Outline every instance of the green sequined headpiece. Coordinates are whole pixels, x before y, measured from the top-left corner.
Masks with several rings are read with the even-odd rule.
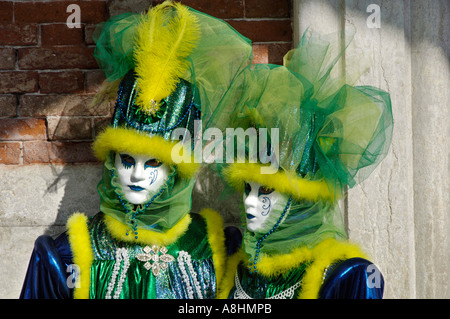
[[[366,178],[387,154],[392,136],[393,120],[389,93],[371,86],[356,86],[348,82],[347,74],[334,75],[333,70],[348,44],[332,42],[326,37],[307,31],[303,36],[298,47],[286,55],[284,66],[262,64],[249,66],[239,75],[231,94],[227,95],[222,102],[228,106],[227,112],[217,124],[224,132],[226,127],[257,128],[267,128],[267,132],[277,128],[279,137],[278,143],[277,166],[274,174],[263,174],[261,168],[265,166],[260,163],[236,163],[225,165],[222,174],[227,183],[243,192],[245,182],[252,181],[273,189],[291,198],[288,210],[278,209],[266,222],[260,233],[244,233],[243,250],[254,259],[259,253],[278,254],[288,252],[294,248],[304,245],[312,247],[326,238],[341,239],[347,237],[337,199],[342,198],[345,186],[352,187]],[[346,37],[331,37],[342,39],[350,39]]]
[[[129,223],[131,214],[139,227],[163,232],[172,227],[190,211],[193,179],[200,165],[187,156],[180,162],[172,158],[172,150],[180,138],[191,141],[195,140],[195,120],[201,120],[199,131],[215,124],[210,118],[212,113],[217,111],[218,104],[236,76],[252,59],[251,43],[225,22],[177,3],[167,1],[142,14],[123,14],[112,18],[98,27],[94,35],[96,42],[95,58],[105,74],[109,84],[120,82],[111,125],[95,138],[93,147],[95,156],[105,163],[103,178],[98,187],[101,198],[102,211],[123,223]],[[149,155],[171,166],[171,177],[161,191],[137,208],[138,212],[132,212],[133,207],[124,200],[120,190],[115,183],[115,174],[111,153],[125,151],[134,154]]]

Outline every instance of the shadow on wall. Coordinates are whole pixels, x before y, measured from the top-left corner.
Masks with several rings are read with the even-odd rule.
[[[101,178],[101,172],[102,168],[101,164],[85,164],[81,165],[73,164],[65,165],[51,165],[51,170],[53,177],[53,182],[47,186],[44,196],[54,194],[63,193],[54,222],[45,230],[45,234],[52,236],[56,236],[63,231],[68,218],[75,212],[82,212],[89,216],[95,215],[99,210],[100,201],[97,191],[97,185]]]

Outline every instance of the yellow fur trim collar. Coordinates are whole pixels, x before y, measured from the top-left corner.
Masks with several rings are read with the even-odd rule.
[[[127,236],[126,234],[129,227],[126,225],[107,215],[104,215],[105,226],[114,238],[126,242],[144,245],[152,245],[167,246],[178,240],[187,230],[191,222],[191,216],[188,214],[175,225],[164,233],[157,232],[140,228],[138,228],[139,235],[137,239],[133,236]]]
[[[99,134],[93,144],[94,155],[101,161],[105,161],[107,156],[111,151],[118,152],[126,151],[135,154],[153,156],[159,160],[173,166],[177,166],[180,177],[192,178],[201,165],[194,162],[194,156],[185,156],[179,155],[178,151],[175,153],[181,162],[176,164],[172,157],[172,150],[179,141],[169,141],[157,135],[150,135],[139,132],[133,129],[108,127],[106,130]]]
[[[346,242],[338,241],[334,239],[326,239],[311,249],[304,247],[294,249],[290,254],[270,256],[264,255],[261,259],[257,266],[258,272],[263,275],[270,277],[285,273],[305,262],[313,262],[306,270],[303,280],[300,299],[314,299],[318,298],[322,282],[324,272],[327,267],[340,260],[345,260],[350,258],[359,257],[366,258],[364,254],[357,245]]]
[[[326,268],[340,260],[344,260],[357,257],[367,258],[357,245],[332,239],[328,239],[323,241],[311,249],[304,247],[297,248],[288,254],[276,255],[272,256],[264,255],[257,264],[257,269],[259,274],[267,277],[274,277],[284,274],[306,262],[310,262],[302,281],[302,290],[299,299],[315,299],[319,297],[319,292],[323,282],[323,275]],[[241,251],[233,256],[233,259],[228,262],[227,274],[220,288],[220,298],[228,298],[229,293],[234,285],[234,280],[237,267],[240,262],[247,265],[244,254]]]
[[[75,213],[68,219],[67,226],[68,237],[73,256],[73,263],[78,265],[80,271],[79,276],[80,280],[79,287],[75,286],[74,293],[74,299],[89,299],[90,279],[90,270],[93,260],[93,254],[90,237],[87,224],[87,217],[81,213]]]
[[[235,278],[236,270],[240,262],[243,261],[243,257],[244,255],[241,249],[240,249],[232,255],[227,257],[226,264],[226,269],[224,277],[220,285],[218,285],[218,299],[228,299],[229,293],[233,287],[235,282]]]
[[[219,287],[225,274],[226,266],[226,255],[225,240],[223,220],[221,216],[215,211],[211,209],[204,209],[199,213],[204,219],[206,223],[208,240],[213,254],[213,260],[216,276],[216,286]]]
[[[226,167],[223,172],[226,179],[231,186],[240,191],[243,191],[244,183],[249,180],[274,189],[281,193],[288,194],[299,200],[305,200],[318,201],[320,198],[325,200],[334,201],[335,199],[335,195],[329,188],[325,181],[317,181],[304,179],[294,174],[282,171],[272,174],[261,174],[261,169],[264,165],[253,163],[234,163]]]

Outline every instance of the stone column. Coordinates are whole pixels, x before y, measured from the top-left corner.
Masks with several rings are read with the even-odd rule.
[[[385,298],[415,298],[415,261],[414,218],[413,161],[411,95],[411,61],[409,39],[409,10],[408,1],[383,1],[374,6],[372,0],[363,1],[345,0],[345,25],[353,25],[356,29],[356,35],[348,51],[355,50],[361,54],[347,58],[345,63],[349,66],[361,59],[369,59],[371,66],[368,73],[363,75],[357,84],[372,85],[388,91],[391,97],[394,117],[394,128],[391,147],[387,157],[365,182],[349,191],[347,212],[349,224],[349,236],[367,250],[372,259],[380,268],[385,278]],[[373,23],[371,15],[379,13],[379,24]]]
[[[412,129],[414,173],[413,187],[414,191],[415,241],[416,257],[416,297],[421,298],[450,298],[448,265],[450,264],[450,195],[449,178],[450,172],[449,149],[450,83],[450,2],[445,0],[435,1],[411,1],[411,55],[412,75],[411,79],[412,97]]]
[[[372,68],[362,76],[357,84],[375,85],[389,92],[392,100],[394,119],[393,141],[388,156],[366,181],[349,191],[344,208],[350,239],[363,247],[383,272],[386,281],[385,298],[450,298],[448,289],[449,273],[446,266],[450,263],[449,168],[449,127],[448,123],[450,99],[450,21],[450,4],[447,0],[425,1],[323,0],[319,1],[297,0],[293,2],[296,41],[308,25],[320,32],[337,31],[350,26],[356,28],[356,35],[345,56],[344,66],[346,70],[363,60],[371,61]]]

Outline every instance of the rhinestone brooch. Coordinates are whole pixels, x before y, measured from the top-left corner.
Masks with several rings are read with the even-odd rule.
[[[167,253],[167,247],[160,247],[156,245],[151,246],[153,247],[145,246],[142,253],[136,256],[139,261],[145,262],[144,267],[148,270],[152,269],[153,276],[157,276],[159,274],[161,269],[165,269],[168,267],[168,263],[173,261],[176,259]]]

